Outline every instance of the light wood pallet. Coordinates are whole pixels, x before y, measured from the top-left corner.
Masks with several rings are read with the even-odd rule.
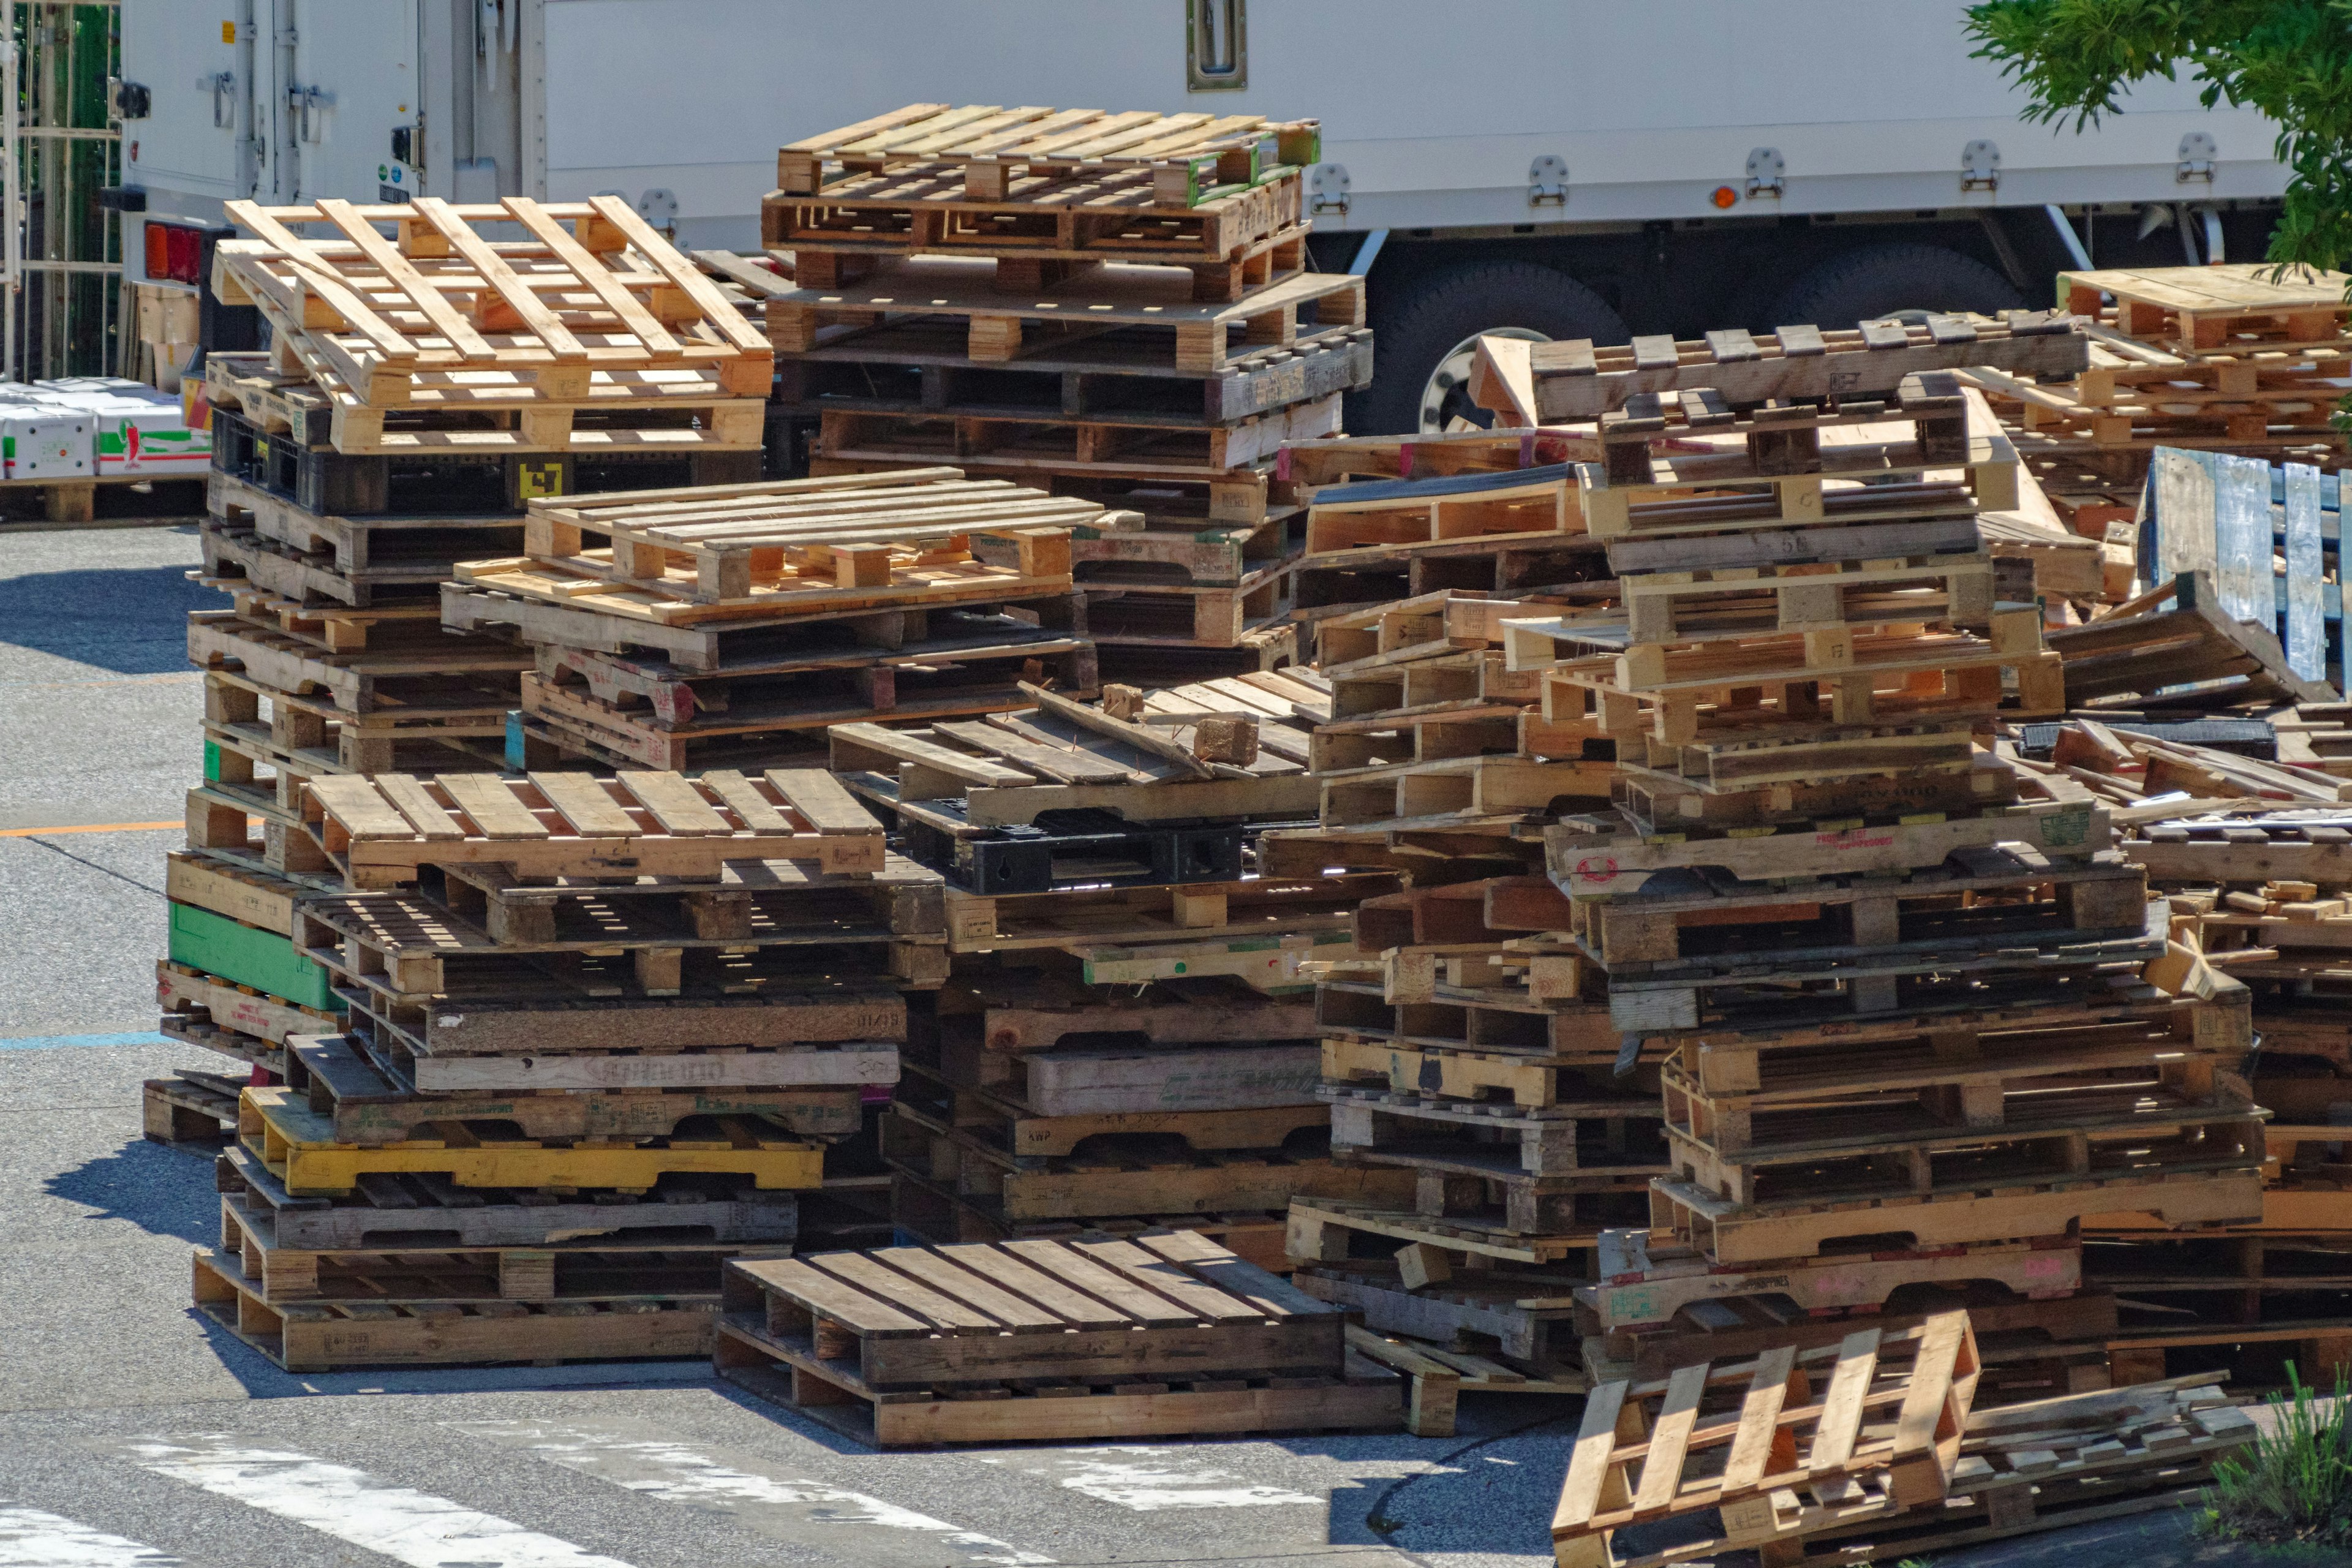
[[[190,662],[200,669],[222,668],[242,675],[267,690],[294,696],[316,692],[330,700],[336,712],[364,716],[395,708],[477,708],[495,704],[517,672],[529,668],[529,655],[486,639],[452,638],[441,646],[426,643],[406,649],[331,653],[317,644],[245,619],[233,611],[192,612],[186,631]]]
[[[766,303],[767,334],[782,354],[803,353],[895,317],[960,317],[967,322],[966,357],[975,362],[1004,362],[1024,358],[1024,351],[1054,351],[1071,336],[1111,330],[1178,371],[1213,372],[1255,345],[1297,343],[1311,310],[1315,329],[1364,326],[1363,281],[1352,276],[1304,273],[1255,289],[1235,302],[1195,302],[1190,276],[1175,269],[1108,261],[1053,288],[1045,299],[995,292],[993,260],[980,258],[919,257],[889,261],[854,284],[835,289],[803,289]]]
[[[1401,1379],[1346,1351],[1338,1312],[1201,1237],[1177,1231],[1125,1241],[1024,1242],[817,1256],[730,1267],[716,1363],[719,1375],[875,1447],[1395,1426],[1402,1415]]]
[[[1597,347],[1587,339],[1531,345],[1527,356],[1537,416],[1545,421],[1594,420],[1637,392],[1657,393],[1691,387],[1711,388],[1733,406],[1754,406],[1773,399],[1885,395],[1914,373],[1990,364],[2019,375],[2071,375],[2087,363],[2087,342],[2065,313],[2014,311],[1999,321],[1941,314],[1916,323],[1879,320],[1846,331],[1796,326],[1759,337],[1734,329],[1680,342],[1664,336],[1638,337],[1623,347]]]
[[[1940,370],[1909,374],[1896,384],[1892,400],[1841,395],[1832,403],[1780,399],[1741,412],[1714,387],[1689,387],[1672,394],[1636,392],[1599,420],[1603,468],[1610,485],[1647,485],[1654,479],[1652,442],[1667,441],[1730,452],[1729,439],[1739,438],[1749,473],[1759,476],[1820,473],[1837,449],[1824,450],[1823,432],[1843,430],[1850,437],[1883,441],[1908,439],[1923,459],[1969,460],[1969,409],[1953,373]]]
[[[1220,184],[1247,184],[1289,174],[1319,157],[1318,121],[1272,121],[1258,116],[965,106],[918,103],[788,144],[779,152],[778,184],[786,195],[823,195],[828,164],[847,174],[930,167],[962,171],[968,197],[976,201],[1001,200],[1015,170],[1037,178],[1084,176],[1107,169],[1148,168],[1163,185],[1163,201],[1192,203],[1214,196]]]
[[[521,876],[656,875],[709,880],[732,860],[814,860],[826,873],[878,870],[883,856],[881,826],[825,773],[813,770],[775,770],[761,780],[722,771],[692,780],[659,772],[627,773],[610,782],[578,774],[541,773],[526,780],[452,774],[432,780],[343,776],[312,780],[305,788],[304,815],[312,833],[355,889],[385,888],[413,882],[420,867],[471,863],[503,863]]]
[[[1239,647],[1255,635],[1286,629],[1294,606],[1293,563],[1286,563],[1255,572],[1234,587],[1158,586],[1139,584],[1098,584],[1087,592],[1089,633],[1101,647],[1224,649]]]
[[[1545,536],[1584,532],[1582,516],[1577,506],[1573,468],[1567,464],[1531,468],[1332,485],[1318,488],[1310,494],[1307,549],[1308,558],[1367,548],[1434,544],[1475,539],[1492,544],[1499,542],[1526,542]]]
[[[258,237],[225,241],[215,253],[213,288],[226,303],[260,305],[287,344],[299,342],[331,368],[358,408],[413,407],[420,392],[515,405],[589,402],[595,374],[696,372],[738,397],[764,398],[773,371],[769,345],[708,279],[619,198],[600,195],[584,203],[544,204],[516,196],[498,204],[459,206],[428,196],[407,205],[360,206],[332,198],[285,208],[238,202],[228,216]],[[476,224],[519,225],[530,238],[491,242],[476,232]],[[334,238],[305,238],[297,228],[328,226]],[[394,225],[398,238],[386,239],[376,225]]]
[[[2069,270],[2058,274],[2058,286],[2065,291],[2069,310],[2092,321],[2100,318],[2102,293],[2114,297],[2114,329],[2125,337],[2158,340],[2186,356],[2339,342],[2346,335],[2345,275],[2301,267],[2289,268],[2284,277],[2270,264],[2236,264],[2209,267]]]
[[[710,1352],[718,1306],[712,1299],[469,1302],[411,1304],[377,1300],[269,1305],[226,1256],[198,1252],[193,1258],[195,1309],[286,1372],[309,1372],[401,1365],[562,1364],[569,1362],[698,1356]]]
[[[737,1177],[673,1177],[655,1194],[590,1193],[551,1202],[537,1192],[463,1187],[429,1172],[372,1177],[349,1193],[296,1196],[247,1148],[234,1143],[216,1161],[215,1184],[281,1247],[310,1252],[414,1251],[430,1258],[436,1248],[538,1249],[612,1242],[641,1247],[688,1236],[698,1242],[772,1249],[791,1246],[797,1233],[800,1195],[792,1191],[749,1191]]]
[[[1407,436],[1334,437],[1290,445],[1280,458],[1280,475],[1312,488],[1378,479],[1409,479],[1528,469],[1599,459],[1601,448],[1592,431],[1565,426],[1459,430]]]
[[[1566,1568],[1641,1568],[1670,1558],[1618,1551],[1613,1537],[1633,1525],[1716,1510],[1721,1517],[1709,1545],[1764,1548],[1857,1517],[1869,1518],[1939,1500],[1952,1477],[1981,1368],[1967,1314],[1950,1312],[1904,1336],[1861,1329],[1829,1351],[1775,1350],[1750,1362],[1680,1367],[1663,1384],[1604,1383],[1590,1394],[1551,1527],[1556,1559]]]

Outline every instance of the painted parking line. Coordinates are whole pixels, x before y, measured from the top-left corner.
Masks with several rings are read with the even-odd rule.
[[[323,1532],[362,1549],[420,1568],[630,1568],[625,1563],[439,1497],[381,1481],[366,1472],[289,1451],[242,1447],[226,1436],[136,1439],[126,1447],[138,1463],[155,1473]]]
[[[897,1568],[938,1568],[946,1548],[963,1564],[1049,1564],[1055,1560],[854,1490],[791,1475],[790,1468],[758,1458],[667,1439],[635,1425],[517,1422],[451,1422],[454,1428],[646,1496],[726,1516],[744,1527],[798,1546],[836,1552],[844,1563]]]
[[[182,1560],[142,1543],[89,1528],[69,1519],[33,1508],[0,1503],[0,1568],[177,1568]]]
[[[132,1031],[121,1033],[0,1038],[0,1050],[36,1050],[137,1046],[171,1045],[176,1043],[170,1037],[153,1031]]]
[[[128,822],[0,829],[0,837],[30,837],[60,835],[161,830],[185,827],[184,818],[166,821]]]
[[[1185,1464],[1175,1457],[1201,1450],[1160,1447],[1124,1446],[1066,1450],[1023,1450],[976,1456],[981,1461],[1048,1479],[1064,1489],[1137,1511],[1286,1505],[1323,1506],[1326,1500],[1278,1487],[1248,1482],[1244,1477],[1206,1463]]]

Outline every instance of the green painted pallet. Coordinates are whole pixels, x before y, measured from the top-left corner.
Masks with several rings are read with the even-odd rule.
[[[326,970],[297,951],[288,937],[246,925],[194,905],[171,903],[169,958],[237,984],[249,986],[280,999],[317,1008],[341,1011],[343,1005],[331,989]]]

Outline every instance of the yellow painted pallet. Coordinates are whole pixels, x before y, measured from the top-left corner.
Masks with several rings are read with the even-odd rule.
[[[363,1147],[336,1141],[331,1116],[312,1112],[305,1099],[284,1088],[254,1088],[245,1090],[238,1110],[238,1138],[295,1196],[340,1193],[358,1187],[366,1175],[436,1173],[464,1187],[651,1190],[665,1173],[738,1173],[762,1189],[817,1188],[823,1182],[823,1148],[772,1133],[751,1118],[721,1118],[719,1137],[648,1140],[641,1143],[552,1145],[534,1140],[479,1140],[456,1121],[436,1124],[445,1136]]]

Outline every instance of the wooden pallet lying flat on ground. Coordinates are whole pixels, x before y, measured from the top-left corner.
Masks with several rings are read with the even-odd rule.
[[[238,1079],[184,1068],[170,1079],[147,1079],[142,1086],[142,1129],[147,1140],[169,1145],[213,1143],[235,1138],[237,1097],[242,1086]]]
[[[1593,419],[1622,405],[1631,394],[1704,387],[1714,389],[1729,404],[1748,407],[1776,397],[1818,399],[1835,395],[1885,394],[1916,372],[1990,364],[2016,374],[2063,376],[2080,371],[2087,363],[2087,342],[2064,313],[2016,311],[1998,323],[1982,318],[1937,316],[1921,322],[1874,321],[1843,331],[1799,326],[1758,337],[1736,329],[1682,342],[1664,337],[1640,337],[1625,347],[1598,347],[1585,340],[1535,344],[1528,355],[1537,406],[1531,413],[1545,421]]]
[[[386,1300],[269,1305],[230,1258],[200,1252],[193,1256],[196,1309],[285,1371],[326,1371],[369,1366],[519,1363],[549,1366],[567,1362],[704,1355],[713,1344],[718,1304],[708,1295],[674,1300],[654,1300],[477,1302],[457,1307],[437,1303],[415,1307]]]
[[[1640,1568],[1672,1559],[1619,1550],[1613,1537],[1637,1524],[1709,1510],[1720,1512],[1713,1546],[1761,1547],[1845,1520],[1875,1517],[1939,1499],[1956,1465],[1981,1366],[1967,1314],[1949,1312],[1903,1336],[1859,1330],[1832,1350],[1801,1352],[1784,1347],[1747,1363],[1678,1368],[1664,1384],[1605,1383],[1590,1395],[1552,1524],[1555,1555],[1565,1568]]]

